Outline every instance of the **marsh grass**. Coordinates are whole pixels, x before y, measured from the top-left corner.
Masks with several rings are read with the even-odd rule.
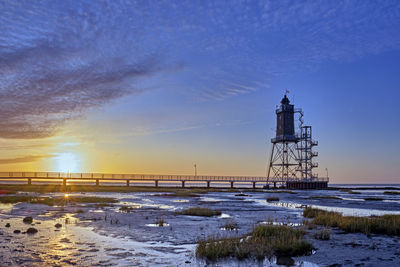
[[[393,195],[400,195],[400,192],[398,191],[385,191],[382,193],[386,194]]]
[[[199,193],[200,194],[204,194],[209,192],[206,191],[196,190],[191,190],[187,191],[181,190],[183,191],[177,191],[170,194],[168,194],[168,196],[175,197],[200,197]]]
[[[334,199],[341,200],[341,199],[340,197],[332,196],[311,196],[307,198],[310,199]]]
[[[164,227],[162,226],[166,225],[166,221],[162,218],[158,218],[155,223],[157,225],[160,227]]]
[[[69,197],[68,200],[69,202],[80,203],[115,203],[120,202],[116,199],[107,197],[82,197],[76,196],[78,197]]]
[[[361,192],[349,190],[348,193],[351,194],[361,194]]]
[[[303,212],[303,216],[307,218],[312,218],[312,223],[318,225],[322,225],[328,227],[337,227],[342,230],[346,232],[355,233],[363,233],[368,235],[372,233],[377,234],[396,235],[400,235],[400,215],[388,215],[378,216],[364,217],[348,216],[344,216],[337,212],[330,212],[318,209],[312,208],[306,208]]]
[[[288,190],[275,190],[271,191],[265,191],[268,193],[284,193],[293,194],[297,194],[296,192]]]
[[[59,197],[54,198],[48,197],[37,197],[18,195],[14,196],[10,196],[0,196],[0,203],[14,203],[25,202],[33,204],[42,204],[50,206],[59,205],[64,205],[67,203],[115,203],[119,201],[113,198],[97,197],[67,197],[69,198]]]
[[[320,240],[329,240],[330,238],[330,236],[331,230],[327,228],[317,231],[314,235],[314,238]]]
[[[222,228],[225,230],[234,231],[232,230],[237,230],[238,228],[238,223],[233,219],[229,218],[225,220],[225,223]]]
[[[385,200],[383,198],[375,197],[368,197],[364,198],[364,200],[369,201],[380,201]]]
[[[129,213],[133,211],[138,209],[138,207],[136,206],[131,207],[133,206],[123,206],[118,209],[123,212]]]
[[[176,212],[177,215],[184,215],[197,216],[201,216],[208,217],[217,216],[221,215],[221,211],[217,210],[213,210],[209,208],[197,207],[191,207],[193,208],[188,208],[188,209]]]
[[[206,258],[213,261],[223,258],[234,257],[240,260],[247,258],[255,258],[262,261],[265,257],[280,256],[293,256],[310,255],[313,248],[311,244],[303,240],[304,231],[300,229],[296,229],[285,226],[265,225],[259,225],[254,228],[252,232],[242,237],[224,237],[212,236],[207,239],[199,240],[196,249],[196,256],[200,258]]]

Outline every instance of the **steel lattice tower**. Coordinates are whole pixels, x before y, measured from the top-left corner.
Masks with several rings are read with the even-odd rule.
[[[271,139],[272,148],[267,176],[267,185],[272,181],[275,187],[277,183],[286,184],[286,188],[297,189],[316,189],[327,188],[329,179],[328,177],[320,178],[312,170],[319,166],[314,160],[319,154],[312,149],[319,144],[312,139],[312,126],[303,126],[303,110],[294,108],[290,102],[286,95],[283,96],[280,107],[276,109],[277,121],[276,132],[276,136]],[[298,134],[295,130],[295,114],[298,113],[299,127]]]
[[[285,94],[284,97],[281,101],[281,106],[276,111],[277,118],[276,137],[271,139],[271,143],[273,144],[272,149],[268,171],[267,178],[269,180],[286,182],[287,181],[299,178],[299,171],[301,168],[300,153],[296,144],[301,140],[295,133],[294,115],[295,113],[294,105],[291,105],[289,100]]]
[[[301,164],[301,176],[303,180],[312,181],[319,176],[311,171],[318,166],[318,163],[313,162],[313,158],[318,156],[318,153],[311,150],[313,147],[318,145],[318,142],[312,139],[312,126],[300,126],[301,133],[297,149],[299,150],[300,156],[299,161]]]

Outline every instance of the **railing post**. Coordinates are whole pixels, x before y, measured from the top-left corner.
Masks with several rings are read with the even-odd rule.
[[[31,178],[28,178],[28,185],[31,185],[32,183]]]
[[[129,187],[130,185],[130,180],[126,180],[126,186]]]

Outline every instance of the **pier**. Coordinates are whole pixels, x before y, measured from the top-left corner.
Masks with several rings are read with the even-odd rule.
[[[33,181],[50,182],[59,182],[66,186],[69,181],[80,181],[93,182],[93,185],[98,186],[101,184],[105,185],[114,182],[123,183],[127,186],[132,186],[133,183],[149,183],[155,187],[161,187],[166,183],[175,183],[180,187],[185,188],[190,183],[198,183],[198,187],[202,187],[209,188],[216,184],[224,183],[227,187],[234,188],[239,188],[246,184],[246,188],[251,188],[264,187],[268,188],[289,187],[293,189],[307,189],[310,187],[296,186],[299,181],[291,179],[277,179],[279,178],[269,179],[267,177],[253,176],[212,176],[190,175],[163,175],[141,174],[121,174],[99,173],[76,173],[54,172],[0,172],[0,182],[7,181],[26,181],[29,186]],[[313,189],[319,189],[326,188],[329,178],[316,178],[308,182],[313,184]]]

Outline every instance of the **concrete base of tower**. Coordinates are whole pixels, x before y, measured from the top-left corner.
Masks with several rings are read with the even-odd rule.
[[[289,181],[291,182],[286,182],[286,188],[289,189],[303,189],[307,190],[310,189],[324,189],[328,188],[328,182],[324,181]]]

